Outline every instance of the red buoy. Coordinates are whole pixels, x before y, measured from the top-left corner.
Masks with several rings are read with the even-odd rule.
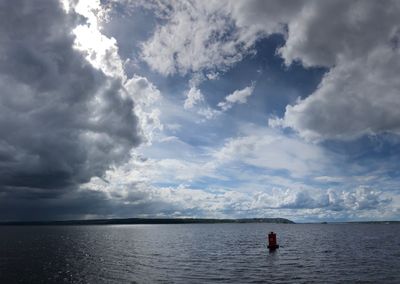
[[[279,246],[277,243],[276,234],[274,232],[270,232],[268,235],[268,246],[267,246],[270,250],[274,250],[280,247]]]

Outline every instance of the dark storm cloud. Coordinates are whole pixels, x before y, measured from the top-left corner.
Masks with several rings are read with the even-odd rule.
[[[32,202],[36,199],[60,196],[68,190],[77,188],[79,184],[86,182],[93,176],[100,176],[112,164],[126,159],[131,148],[139,144],[141,139],[138,133],[137,118],[133,112],[133,101],[122,94],[120,81],[109,78],[99,71],[90,66],[79,52],[73,49],[74,38],[71,32],[77,23],[84,20],[72,14],[66,15],[57,1],[49,0],[38,1],[0,1],[0,200]]]
[[[115,194],[110,195],[102,191],[86,190],[75,190],[65,191],[54,199],[41,189],[21,188],[15,194],[1,197],[3,193],[0,192],[0,220],[21,220],[25,221],[46,220],[62,220],[81,219],[86,217],[93,218],[106,218],[115,217],[124,218],[138,216],[144,217],[148,216],[152,217],[173,216],[178,212],[184,216],[202,216],[203,210],[195,208],[186,209],[168,200],[152,196],[150,192],[141,190],[132,185],[133,189],[137,189],[126,197]]]

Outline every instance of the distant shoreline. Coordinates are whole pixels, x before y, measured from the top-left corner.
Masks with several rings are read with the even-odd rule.
[[[154,224],[222,224],[226,223],[230,224],[234,223],[238,224],[243,223],[253,223],[298,224],[352,224],[400,224],[400,221],[342,221],[334,222],[336,221],[322,222],[307,222],[297,223],[291,220],[283,218],[253,218],[231,219],[222,219],[200,218],[116,218],[114,219],[94,219],[84,220],[42,221],[1,221],[0,226],[26,226],[39,225],[43,226],[50,225],[115,225]]]
[[[322,222],[318,224],[400,224],[400,221],[347,221],[343,222]]]
[[[124,218],[122,219],[103,219],[81,220],[52,221],[10,221],[0,222],[0,226],[9,225],[20,225],[18,226],[27,225],[104,225],[127,224],[125,225],[134,224],[203,224],[226,223],[269,223],[290,224],[294,224],[296,223],[288,219],[282,218],[256,218],[234,219],[219,219],[197,218]]]

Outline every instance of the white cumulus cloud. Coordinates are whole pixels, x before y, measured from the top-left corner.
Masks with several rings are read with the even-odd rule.
[[[398,110],[400,103],[400,86],[397,78],[400,71],[400,55],[398,46],[400,26],[399,14],[400,10],[399,2],[395,1],[378,2],[372,1],[337,1],[328,2],[316,1],[306,2],[302,9],[289,20],[287,38],[284,46],[280,48],[279,53],[288,65],[297,60],[307,67],[320,66],[330,68],[317,89],[308,97],[287,108],[283,118],[269,121],[271,125],[289,127],[295,130],[303,137],[307,139],[352,139],[365,134],[377,134],[385,132],[399,133],[400,125],[400,116]],[[334,13],[335,21],[326,20]]]
[[[225,101],[218,103],[218,106],[224,111],[225,111],[231,108],[234,104],[238,103],[239,104],[243,104],[247,102],[248,97],[252,95],[253,91],[254,91],[255,85],[253,82],[251,85],[244,88],[240,90],[236,90],[225,98]]]
[[[187,97],[184,103],[184,108],[186,109],[190,109],[194,107],[198,102],[200,102],[204,101],[204,97],[200,90],[195,87],[192,87],[187,93]]]

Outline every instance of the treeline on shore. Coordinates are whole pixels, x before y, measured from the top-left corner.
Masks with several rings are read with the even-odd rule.
[[[206,223],[278,223],[293,224],[294,222],[290,220],[283,218],[255,218],[233,219],[219,219],[197,218],[126,218],[122,219],[104,219],[82,220],[51,221],[18,221],[0,222],[0,225],[102,225],[125,224],[183,224]]]

